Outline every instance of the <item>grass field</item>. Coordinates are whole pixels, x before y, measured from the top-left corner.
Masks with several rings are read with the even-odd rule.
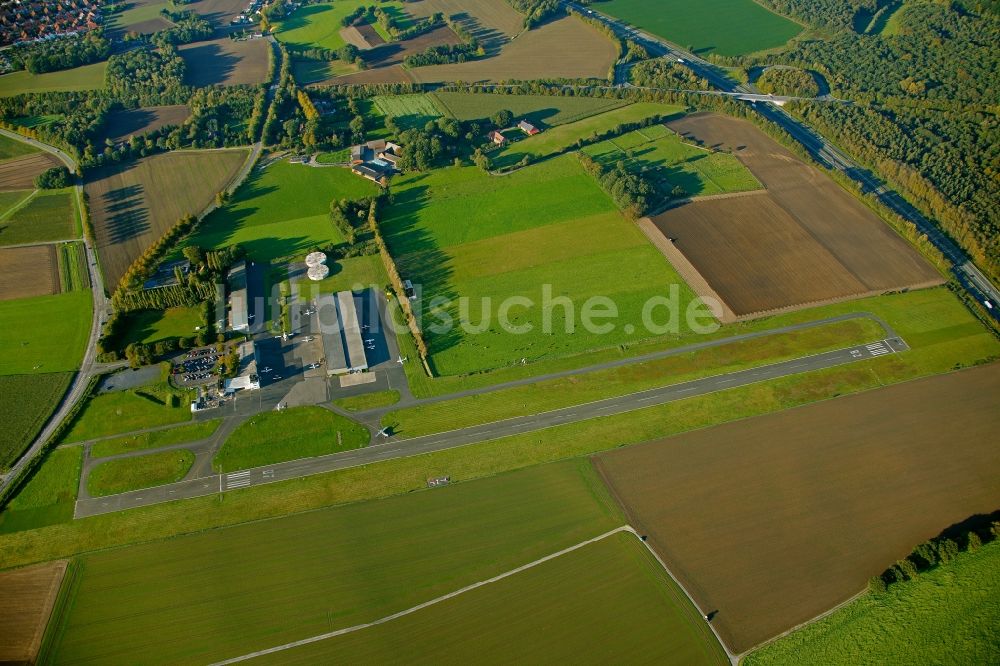
[[[550,127],[575,121],[623,106],[628,102],[622,100],[585,97],[564,97],[545,95],[516,95],[482,94],[459,92],[436,92],[429,94],[451,117],[464,121],[489,118],[498,111],[506,109],[511,111],[517,119],[525,118],[540,128]]]
[[[0,375],[0,392],[4,397],[0,405],[0,470],[13,463],[35,438],[65,393],[72,379],[72,372],[23,375]]]
[[[75,219],[74,196],[69,189],[49,192],[41,192],[35,196],[26,204],[18,209],[9,217],[0,221],[0,246],[71,239],[77,237]]]
[[[363,503],[196,534],[164,542],[96,553],[84,557],[81,576],[55,633],[51,635],[49,660],[55,663],[142,661],[147,663],[210,662],[384,616],[521,565],[621,525],[621,516],[585,461],[569,462],[374,502]]]
[[[491,155],[495,167],[513,166],[526,156],[536,160],[540,158],[561,153],[574,147],[576,142],[610,130],[624,123],[636,122],[652,116],[666,116],[683,112],[681,107],[645,102],[639,102],[621,108],[615,109],[571,123],[564,124],[510,144],[497,153]]]
[[[403,277],[422,287],[423,326],[437,373],[459,374],[517,364],[524,358],[533,361],[653,337],[641,323],[640,310],[650,297],[667,294],[675,284],[680,305],[686,306],[691,297],[688,289],[646,237],[619,213],[612,202],[570,155],[496,178],[475,167],[454,167],[398,178],[394,184],[394,203],[384,212],[383,232]],[[611,331],[585,330],[576,317],[583,303],[595,295],[611,298],[620,313]],[[513,296],[532,300],[507,311],[509,326],[500,322],[502,299]],[[566,296],[573,306],[557,307],[552,298]],[[447,315],[455,325],[448,330],[441,325]],[[448,300],[440,308],[432,304],[433,299]]]
[[[647,30],[676,44],[700,54],[714,52],[723,55],[739,55],[781,46],[802,31],[802,27],[793,21],[772,12],[752,0],[705,0],[695,3],[678,0],[609,0],[600,4],[599,11],[627,22],[640,29]]]
[[[152,449],[171,445],[198,441],[212,436],[221,424],[221,419],[214,419],[176,427],[120,437],[99,440],[91,446],[90,456],[94,458],[107,457],[140,450]]]
[[[0,662],[7,664],[35,664],[36,660],[48,622],[59,595],[60,586],[67,568],[67,562],[59,561],[24,569],[0,573],[0,598],[3,602],[0,606]]]
[[[358,67],[338,60],[329,62],[313,60],[293,59],[292,64],[293,77],[298,84],[303,86],[316,83],[324,82],[335,77],[356,72]]]
[[[4,508],[0,516],[0,533],[9,533],[68,522],[73,518],[74,506],[77,496],[84,451],[82,446],[71,446],[56,449],[47,454],[44,461],[27,483]]]
[[[6,191],[0,192],[0,220],[18,204],[25,202],[26,199],[35,193],[31,190],[17,190],[13,191]]]
[[[217,193],[225,189],[247,158],[247,149],[227,149],[202,151],[186,150],[158,154],[132,162],[118,164],[96,170],[86,184],[98,250],[108,287],[113,289],[131,262],[149,247],[171,226],[187,214],[197,215],[213,202]]]
[[[188,421],[192,418],[188,402],[184,394],[168,387],[165,382],[128,390],[108,392],[90,397],[62,441],[67,442],[76,442],[136,431],[146,428],[168,425]]]
[[[359,448],[368,444],[369,436],[367,429],[352,421],[320,407],[301,407],[279,411],[267,412],[253,416],[231,433],[213,460],[213,467],[219,471],[228,472],[297,459],[312,457]]]
[[[121,37],[126,33],[133,32],[141,34],[147,34],[170,28],[174,24],[160,14],[161,10],[168,9],[168,3],[162,0],[139,0],[128,4],[124,10],[110,14],[107,23],[107,30],[114,36]]]
[[[71,242],[69,243],[62,243],[57,246],[61,288],[63,292],[90,290],[90,278],[87,265],[86,252],[82,242]]]
[[[0,301],[0,349],[6,350],[0,357],[0,375],[15,374],[38,374],[78,370],[89,335],[92,300],[88,290],[5,301]]]
[[[334,405],[353,412],[369,410],[394,404],[399,401],[400,395],[398,391],[394,390],[385,390],[337,399],[333,401]]]
[[[330,168],[317,168],[281,161],[254,170],[227,206],[212,213],[198,229],[190,242],[205,248],[214,248],[234,244],[241,244],[251,257],[261,262],[304,253],[311,247],[342,242],[342,236],[329,219],[329,206],[333,199],[355,199],[375,195],[378,185],[351,173],[348,169]]]
[[[339,33],[343,28],[341,20],[359,7],[368,5],[362,0],[337,0],[336,2],[322,3],[303,7],[298,10],[288,19],[275,24],[275,36],[281,41],[291,46],[300,48],[319,47],[336,50],[346,43]],[[387,10],[402,10],[402,4],[398,2],[383,2],[379,6]]]
[[[195,460],[194,454],[188,450],[182,449],[157,452],[139,456],[119,458],[100,463],[90,471],[87,480],[87,490],[90,495],[96,497],[112,495],[156,486],[179,481],[187,474]]]
[[[702,608],[722,609],[713,624],[733,653],[740,653],[814,617],[864,589],[867,580],[946,526],[1000,506],[1000,452],[995,445],[1000,413],[991,407],[1000,388],[1000,364],[929,378],[775,414],[688,433],[678,437],[604,454],[596,462],[634,525],[643,532]],[[952,438],[956,422],[962,424],[961,445],[941,446]]]
[[[75,68],[39,74],[32,74],[24,70],[0,76],[0,97],[11,96],[22,93],[58,92],[85,90],[94,90],[103,88],[106,66],[106,62],[100,62]]]
[[[490,476],[506,471],[593,453],[743,418],[771,413],[840,395],[861,391],[1000,358],[1000,344],[947,289],[939,288],[883,296],[788,313],[768,319],[768,325],[786,324],[859,310],[871,312],[886,319],[914,349],[906,354],[883,356],[865,363],[794,376],[604,418],[594,419],[440,452],[415,456],[232,492],[221,498],[211,496],[112,513],[36,530],[0,536],[0,569],[103,549],[369,499],[410,493],[426,488],[427,478],[449,475],[455,483]],[[519,367],[497,374],[506,379],[538,375],[538,367]],[[580,358],[544,363],[546,370],[579,366]],[[615,349],[588,356],[586,360],[622,358],[623,350]],[[743,330],[763,325],[756,321],[739,325]],[[475,384],[482,376],[474,375],[459,385]],[[642,346],[629,346],[627,354],[635,354]],[[454,380],[445,378],[440,385],[455,386]],[[411,345],[403,352],[416,356]],[[486,376],[487,384],[497,378]]]
[[[668,663],[692,665],[729,663],[726,657],[699,614],[637,538],[630,534],[618,534],[516,574],[393,621],[266,657],[260,662],[290,664],[341,663],[532,663],[542,655],[547,663]]]
[[[887,593],[876,595],[868,594],[825,618],[751,654],[742,662],[749,666],[774,666],[810,663],[851,666],[856,664],[923,663],[987,664],[995,661],[997,652],[996,626],[1000,626],[1000,543],[994,542],[974,552],[960,554],[957,559],[932,571],[921,574],[916,580],[892,586]]]
[[[64,114],[44,114],[10,119],[11,122],[20,127],[33,128],[47,125],[65,118]]]
[[[435,120],[444,115],[441,109],[436,105],[432,96],[427,94],[412,94],[410,95],[386,96],[377,96],[373,98],[374,106],[386,117],[391,117],[402,129],[415,128],[422,128],[429,121]]]
[[[880,339],[885,335],[882,328],[870,320],[864,319],[824,325],[816,328],[722,346],[662,359],[557,379],[540,381],[514,388],[395,410],[383,416],[382,426],[392,426],[394,434],[407,438],[508,419],[680,383],[701,377],[723,374]]]
[[[0,160],[5,160],[31,154],[40,152],[39,149],[31,145],[8,137],[0,134]]]
[[[677,186],[692,197],[760,189],[761,185],[749,170],[731,154],[707,150],[682,141],[680,137],[666,129],[663,125],[655,125],[586,147],[582,150],[600,163],[611,166],[622,160],[630,172],[645,174],[646,179],[654,184],[663,196],[668,196]]]
[[[126,322],[121,344],[126,345],[133,342],[152,343],[169,338],[196,335],[195,329],[203,324],[199,306],[191,307],[176,307],[163,310],[147,310],[135,311],[125,314]]]

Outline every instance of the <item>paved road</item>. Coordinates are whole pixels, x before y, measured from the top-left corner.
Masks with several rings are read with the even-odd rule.
[[[84,395],[94,370],[97,343],[107,307],[106,293],[101,272],[98,268],[96,253],[88,238],[83,238],[92,293],[92,303],[93,313],[88,341],[79,372],[74,377],[69,389],[53,414],[25,453],[12,465],[10,470],[0,480],[0,495],[16,481],[21,472],[41,451],[58,426],[74,406]],[[57,156],[73,173],[77,170],[76,162],[67,154],[59,149],[0,128],[0,134],[22,141]],[[83,214],[84,208],[82,202],[83,189],[82,184],[77,183],[74,188],[77,199],[78,210]]]
[[[362,449],[313,458],[303,459],[226,474],[216,474],[159,487],[96,499],[77,500],[75,515],[80,518],[178,499],[195,497],[373,463],[395,458],[440,451],[507,436],[537,431],[583,420],[619,414],[724,390],[845,364],[907,350],[905,342],[898,337],[800,358],[742,371],[709,377],[570,407],[412,439],[381,441]]]
[[[651,55],[669,57],[683,64],[718,90],[752,103],[758,113],[782,128],[807,149],[812,157],[829,168],[839,170],[859,184],[864,192],[873,194],[887,207],[917,226],[952,264],[952,270],[965,289],[978,301],[991,303],[991,315],[1000,321],[1000,290],[972,262],[968,255],[949,237],[901,196],[887,187],[876,175],[861,166],[833,144],[801,120],[793,117],[779,106],[767,102],[776,100],[757,98],[760,92],[751,85],[739,83],[727,77],[723,70],[691,53],[674,45],[659,37],[634,28],[618,20],[569,1],[563,0],[565,5],[600,20],[620,35],[644,45]]]

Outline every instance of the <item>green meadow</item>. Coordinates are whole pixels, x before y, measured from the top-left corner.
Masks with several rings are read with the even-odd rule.
[[[72,521],[82,466],[84,450],[82,446],[69,446],[56,449],[47,454],[43,463],[24,486],[0,513],[0,534],[32,529]]]
[[[615,99],[542,95],[512,95],[442,91],[429,94],[450,116],[463,121],[489,118],[500,110],[510,110],[514,115],[516,120],[525,119],[541,128],[545,128],[572,122],[626,105],[626,101]]]
[[[649,298],[676,294],[679,307],[685,307],[694,298],[689,289],[643,234],[620,214],[608,196],[570,155],[499,177],[491,176],[474,167],[452,167],[396,178],[393,204],[383,213],[382,230],[403,277],[422,287],[422,324],[437,374],[451,375],[480,371],[623,344],[653,336],[641,323],[641,310]],[[583,305],[592,297],[608,297],[619,312],[610,331],[586,331],[582,325]]]
[[[662,125],[656,125],[585,147],[583,151],[602,164],[611,166],[622,160],[630,172],[641,173],[666,197],[678,186],[689,196],[701,196],[760,189],[761,185],[749,170],[731,154],[704,149],[686,142]]]
[[[169,338],[196,336],[195,328],[203,325],[200,308],[196,306],[189,307],[179,306],[162,310],[142,310],[126,313],[125,318],[124,333],[121,344],[125,345],[135,342],[150,344]]]
[[[90,332],[91,323],[92,295],[87,289],[59,294],[4,301],[0,301],[0,349],[6,350],[0,357],[0,375],[47,373],[78,370]]]
[[[0,97],[17,95],[21,93],[60,92],[100,89],[104,87],[104,81],[106,66],[106,62],[99,62],[71,69],[38,74],[32,74],[23,70],[0,76]]]
[[[130,435],[99,440],[92,445],[90,455],[94,458],[107,457],[140,450],[152,449],[171,445],[198,441],[210,437],[217,429],[221,423],[221,419],[214,419],[175,427]]]
[[[684,110],[680,107],[655,103],[640,102],[552,128],[531,137],[524,138],[518,129],[507,133],[514,141],[498,152],[491,155],[495,167],[500,168],[512,166],[518,163],[525,157],[533,160],[561,153],[574,148],[579,140],[587,140],[594,136],[613,129],[621,124],[641,121],[652,116],[668,116],[672,114],[679,114]]]
[[[291,18],[275,23],[275,34],[278,39],[289,46],[300,48],[320,47],[328,49],[337,49],[347,44],[340,34],[343,27],[341,20],[358,8],[369,4],[362,0],[337,0],[337,1],[304,6],[292,14]],[[380,2],[379,6],[384,9],[402,11],[402,5],[398,2]]]
[[[235,244],[241,244],[251,257],[259,261],[268,261],[304,253],[312,247],[339,243],[344,240],[329,218],[330,202],[335,199],[356,199],[374,195],[379,186],[352,173],[346,168],[315,168],[282,160],[255,169],[226,206],[213,212],[199,227],[190,242],[205,248],[215,248]]]
[[[73,377],[71,371],[39,374],[0,375],[0,394],[3,398],[0,402],[0,470],[11,464],[28,448],[58,404],[68,388]]]
[[[23,156],[40,152],[39,149],[31,145],[8,137],[0,134],[0,160],[5,160]],[[0,77],[1,82],[4,77]]]
[[[726,655],[695,608],[634,534],[619,533],[521,572],[386,623],[266,656],[258,662],[280,664],[351,663],[534,663],[542,654],[546,663],[651,663],[699,665],[728,663]]]
[[[640,29],[648,31],[700,54],[712,52],[727,56],[746,54],[780,46],[803,31],[802,26],[767,9],[753,0],[702,0],[695,2],[684,0],[609,0],[600,4],[599,11],[622,20]]]
[[[859,663],[859,655],[863,655],[863,662],[873,664],[945,664],[994,664],[997,654],[997,628],[1000,624],[1000,542],[992,542],[973,552],[962,553],[953,561],[921,574],[914,580],[892,585],[884,594],[866,594],[830,615],[748,655],[744,661],[747,666],[789,666],[807,663],[852,666]]]
[[[139,456],[112,459],[99,464],[90,471],[87,480],[87,490],[90,495],[96,497],[112,495],[156,486],[179,481],[187,474],[194,462],[195,456],[190,450],[181,449],[157,452]]]
[[[405,129],[417,127],[422,128],[429,121],[436,120],[444,115],[435,103],[431,95],[425,94],[408,94],[410,95],[377,96],[372,99],[375,106],[382,115],[388,118],[393,118],[399,127]]]
[[[74,196],[70,190],[40,191],[29,201],[15,210],[9,217],[0,220],[0,246],[71,239],[77,236]]]

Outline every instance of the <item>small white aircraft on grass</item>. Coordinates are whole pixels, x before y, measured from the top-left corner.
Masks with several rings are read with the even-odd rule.
[[[397,363],[402,364],[408,360],[408,357],[399,356],[397,359]]]
[[[388,438],[391,437],[391,433],[389,432],[389,428],[383,428],[377,432],[376,437],[384,437]]]

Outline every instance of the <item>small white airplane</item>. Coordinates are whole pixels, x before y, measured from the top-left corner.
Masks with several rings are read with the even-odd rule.
[[[307,336],[303,338],[303,342],[311,342],[313,339],[314,341],[314,336]]]
[[[368,344],[374,344],[375,340],[374,338],[370,339],[365,339],[365,343]]]
[[[266,373],[271,371],[273,369],[270,367],[266,367],[260,372]]]
[[[399,356],[397,359],[397,363],[402,364],[408,360],[408,357]]]
[[[389,431],[389,428],[383,428],[377,432],[376,437],[384,437],[388,438],[392,436],[391,435]]]
[[[283,378],[279,375],[275,375],[270,378],[273,381],[277,381],[282,379]]]
[[[320,364],[318,363],[312,363],[307,366],[307,369],[316,369],[320,367]]]

